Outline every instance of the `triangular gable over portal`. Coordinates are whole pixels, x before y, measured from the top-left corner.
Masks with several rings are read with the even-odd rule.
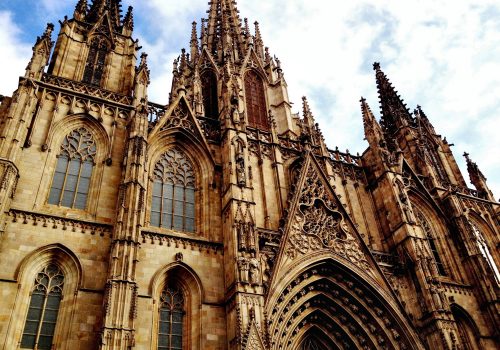
[[[390,292],[391,289],[383,274],[360,235],[355,226],[327,179],[316,159],[311,152],[307,151],[293,197],[288,210],[288,215],[282,228],[283,232],[280,248],[277,256],[270,286],[271,291],[293,267],[309,259],[313,259],[319,255],[328,256],[355,271],[358,275],[365,276]]]

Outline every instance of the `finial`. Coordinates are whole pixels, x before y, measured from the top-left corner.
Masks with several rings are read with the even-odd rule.
[[[140,66],[147,66],[147,60],[148,54],[144,52],[140,55],[141,59]]]
[[[271,57],[269,53],[269,48],[267,47],[265,47],[265,60],[266,64],[269,64],[271,60]]]
[[[259,22],[257,21],[254,22],[255,28],[255,34],[256,40],[261,41],[262,39],[260,29]]]
[[[179,67],[182,72],[185,69],[186,65],[186,50],[183,48],[181,51],[180,62]]]
[[[174,75],[178,73],[178,58],[176,58],[175,60],[174,58],[173,65],[173,71]]]
[[[193,60],[197,60],[196,59],[198,55],[198,49],[199,45],[197,31],[197,25],[196,21],[193,21],[192,24],[192,29],[190,45],[191,47],[191,58],[192,56]]]
[[[276,62],[277,67],[280,71],[281,69],[281,62],[277,56],[274,56],[274,58]]]
[[[468,163],[469,162],[471,161],[471,160],[469,156],[470,156],[470,154],[466,152],[465,151],[463,155]]]
[[[250,32],[248,18],[244,18],[244,22],[245,26],[244,25],[245,32],[245,36],[250,36]]]
[[[311,113],[310,109],[306,96],[304,96],[302,97],[303,107],[303,116],[306,117],[310,115]]]
[[[126,28],[132,31],[134,28],[133,8],[132,6],[129,6],[126,14],[124,18],[123,23],[124,28]]]
[[[378,72],[381,70],[380,63],[378,62],[374,62],[373,67],[374,70]]]
[[[45,37],[50,38],[54,29],[54,24],[51,23],[47,23],[47,25],[45,31],[43,35]]]
[[[192,24],[191,42],[191,44],[197,43],[195,44],[198,45],[197,28],[197,22],[195,21],[193,21]]]
[[[74,18],[81,21],[83,21],[84,20],[87,14],[88,8],[88,4],[87,0],[79,0],[76,6],[75,5]]]

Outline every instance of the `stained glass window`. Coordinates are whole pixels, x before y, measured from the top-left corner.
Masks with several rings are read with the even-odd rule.
[[[201,75],[202,89],[203,101],[205,116],[206,117],[214,119],[218,119],[218,103],[217,84],[217,80],[215,74],[211,70],[207,70]]]
[[[30,303],[21,342],[21,348],[26,349],[51,350],[59,308],[62,296],[62,292],[64,281],[64,275],[58,266],[54,264],[50,264],[39,273],[35,279],[35,284],[32,291]]]
[[[430,248],[439,274],[445,277],[447,274],[439,254],[436,244],[435,240],[436,240],[434,233],[430,225],[427,220],[421,212],[417,210],[415,210],[418,223],[422,228],[426,234],[426,238]]]
[[[84,128],[80,128],[73,131],[65,137],[62,145],[53,179],[48,201],[51,204],[60,205],[66,207],[81,209],[85,209],[87,201],[90,183],[96,152],[96,147],[95,142],[91,134]]]
[[[245,75],[245,85],[246,107],[249,126],[256,128],[267,130],[269,129],[269,124],[267,116],[267,111],[264,91],[263,82],[259,75],[255,72],[251,70]]]
[[[155,166],[152,196],[151,215],[151,225],[180,231],[191,232],[195,232],[195,176],[192,164],[182,151],[174,148],[166,152]]]
[[[107,41],[103,38],[95,37],[91,41],[84,72],[83,78],[83,82],[96,86],[100,86],[102,77],[103,75],[106,61],[106,57],[109,50]]]
[[[158,345],[158,350],[182,350],[183,346],[183,331],[184,309],[184,298],[181,290],[175,286],[167,286],[161,295],[160,313],[159,320]]]

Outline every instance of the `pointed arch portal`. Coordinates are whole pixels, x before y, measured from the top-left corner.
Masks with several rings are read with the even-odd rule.
[[[283,290],[276,290],[270,300],[276,300],[268,311],[270,320],[271,349],[278,350],[368,349],[422,349],[418,338],[402,315],[396,308],[394,302],[387,299],[366,281],[338,262],[330,259],[326,259],[312,264],[301,271],[292,281],[283,284]]]

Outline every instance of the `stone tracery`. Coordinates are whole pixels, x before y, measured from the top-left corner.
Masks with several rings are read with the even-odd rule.
[[[300,255],[304,255],[322,249],[327,249],[339,256],[343,257],[363,270],[369,270],[371,267],[367,260],[359,242],[353,232],[343,215],[338,211],[338,207],[317,173],[310,165],[299,201],[300,205],[291,219],[290,236],[285,252],[289,258],[294,259]]]

